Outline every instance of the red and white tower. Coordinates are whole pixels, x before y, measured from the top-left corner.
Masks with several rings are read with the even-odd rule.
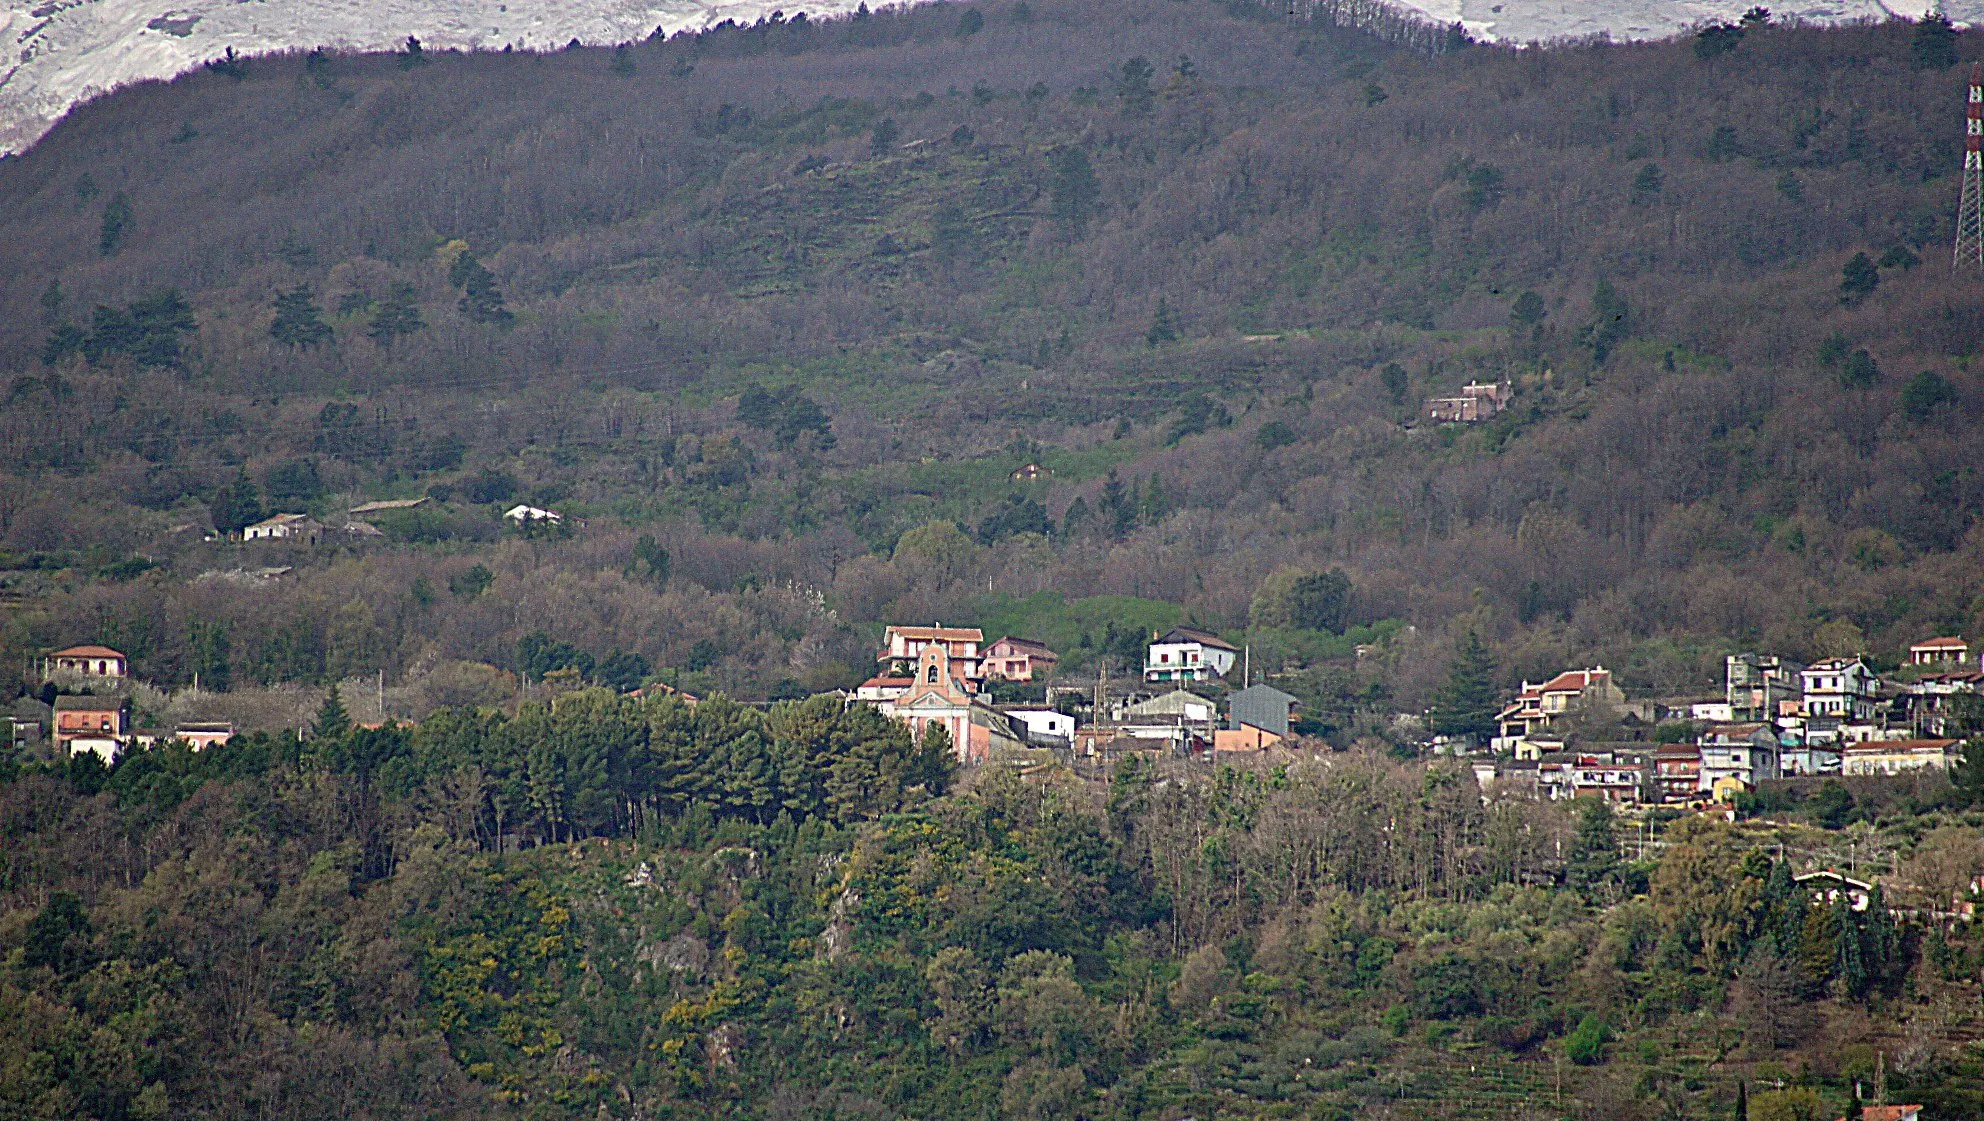
[[[1973,68],[1968,90],[1966,147],[1953,262],[1954,269],[1984,271],[1984,63],[1976,63]]]

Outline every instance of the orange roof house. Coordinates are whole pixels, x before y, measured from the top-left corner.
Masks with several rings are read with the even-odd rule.
[[[121,678],[128,676],[128,662],[124,654],[108,647],[97,645],[80,645],[56,652],[52,657],[52,671],[58,673],[72,673],[90,676]]]

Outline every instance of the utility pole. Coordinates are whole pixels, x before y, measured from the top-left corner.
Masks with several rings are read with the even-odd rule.
[[[1974,63],[1968,90],[1966,121],[1966,143],[1953,260],[1953,272],[1960,274],[1969,271],[1984,273],[1984,63]]]

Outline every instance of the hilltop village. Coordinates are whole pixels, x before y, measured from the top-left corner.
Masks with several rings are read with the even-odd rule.
[[[1808,786],[1829,779],[1953,773],[1965,761],[1964,742],[1984,717],[1984,661],[1960,635],[1913,643],[1905,663],[1883,674],[1860,654],[1803,664],[1775,655],[1729,654],[1720,690],[1710,695],[1629,698],[1604,666],[1570,669],[1502,696],[1493,711],[1473,714],[1478,731],[1460,730],[1470,714],[1434,710],[1391,715],[1396,744],[1430,764],[1463,759],[1484,793],[1559,801],[1591,795],[1623,811],[1665,806],[1722,813],[1778,785]],[[1284,762],[1334,751],[1297,695],[1277,687],[1249,650],[1204,629],[1182,625],[1148,636],[1140,675],[1111,680],[1104,662],[1091,680],[1056,674],[1062,656],[1041,642],[1010,634],[988,642],[982,628],[936,625],[887,625],[873,677],[832,695],[903,723],[917,738],[937,729],[962,766],[1008,761],[1032,769],[1053,761],[1098,775],[1132,754],[1210,764],[1247,760]],[[114,648],[87,644],[54,652],[41,662],[41,692],[14,703],[10,742],[47,759],[92,754],[108,766],[128,751],[181,741],[195,751],[230,740],[237,728],[229,721],[184,720],[165,726],[134,711],[130,660]],[[634,698],[669,692],[693,705],[701,699],[654,677],[622,690]],[[551,687],[579,688],[586,680],[571,666],[542,675]]]

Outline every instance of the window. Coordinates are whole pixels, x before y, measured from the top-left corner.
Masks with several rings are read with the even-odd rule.
[[[928,666],[926,679],[928,683],[935,684],[938,680],[938,669],[936,664],[933,662]]]

